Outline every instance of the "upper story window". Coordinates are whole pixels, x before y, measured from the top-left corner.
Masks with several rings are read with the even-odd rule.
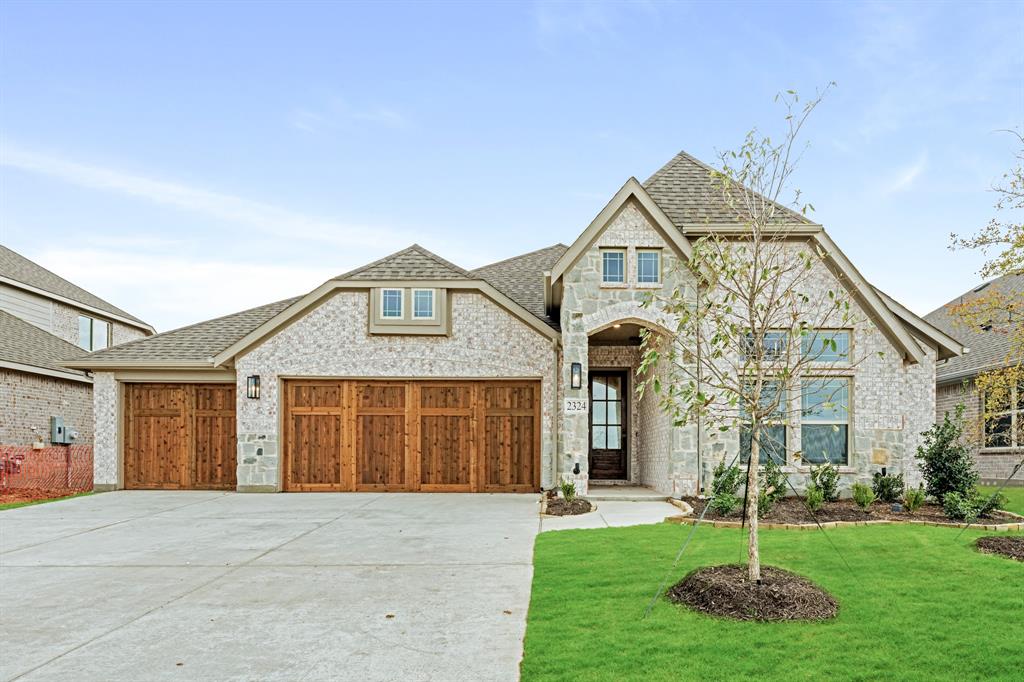
[[[413,289],[413,317],[416,319],[432,319],[434,316],[434,290],[430,289]]]
[[[772,361],[777,360],[785,356],[788,343],[788,332],[784,331],[764,331],[762,341],[762,352],[760,357],[767,361]],[[756,357],[756,347],[755,338],[753,333],[748,333],[744,341],[744,358],[751,359]]]
[[[401,319],[403,316],[403,289],[383,289],[381,292],[381,318]]]
[[[656,284],[661,282],[661,254],[660,250],[637,250],[637,282],[641,284]]]
[[[625,282],[625,267],[626,255],[625,250],[618,249],[612,250],[602,250],[602,282],[616,284]]]
[[[850,350],[851,336],[850,331],[816,330],[803,336],[801,340],[802,355],[815,362],[847,362],[850,358]]]
[[[1005,395],[997,396],[990,393],[985,395],[987,415],[984,422],[985,448],[1011,448],[1024,447],[1024,381],[1020,381],[1014,386],[1005,391]]]
[[[80,315],[78,319],[79,333],[79,341],[78,345],[86,351],[93,351],[105,349],[110,345],[110,323],[103,320],[96,319],[88,316]]]
[[[802,383],[801,436],[802,459],[806,462],[815,464],[828,463],[839,465],[847,465],[849,458],[849,413],[850,379],[831,377],[806,379]]]

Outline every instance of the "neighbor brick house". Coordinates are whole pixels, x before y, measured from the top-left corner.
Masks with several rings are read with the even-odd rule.
[[[1002,484],[1024,456],[1024,385],[1018,386],[1011,393],[1010,403],[1000,410],[991,410],[998,418],[986,421],[982,419],[984,397],[976,390],[975,381],[980,373],[1020,363],[1022,358],[1014,356],[1005,325],[988,325],[970,329],[955,315],[954,306],[995,292],[1006,298],[1024,302],[1024,274],[1010,274],[977,286],[925,316],[930,323],[963,341],[970,352],[939,363],[936,369],[936,417],[940,422],[946,413],[953,413],[960,402],[964,405],[970,446],[983,482]],[[1019,470],[1010,482],[1024,486],[1024,470]]]
[[[75,446],[91,447],[93,439],[93,413],[92,380],[84,371],[63,366],[62,361],[86,356],[88,352],[153,334],[154,330],[146,323],[64,279],[0,244],[0,446],[6,454],[17,448],[21,456],[25,448],[51,445],[50,418],[59,416],[69,430],[78,433],[72,440]]]
[[[462,269],[417,245],[332,279],[307,294],[119,346],[67,364],[95,373],[96,485],[103,488],[222,488],[246,491],[313,490],[535,491],[572,478],[583,493],[594,484],[631,482],[671,495],[694,494],[709,483],[713,465],[741,448],[738,433],[710,445],[694,427],[674,427],[649,393],[640,399],[634,390],[641,328],[667,335],[669,325],[661,310],[639,305],[648,292],[698,286],[686,264],[693,240],[710,231],[737,229],[704,164],[681,152],[643,184],[631,177],[571,245],[557,244],[473,270]],[[836,332],[871,356],[865,362],[835,372],[850,399],[834,431],[845,434],[825,456],[839,465],[846,486],[883,466],[919,478],[913,456],[920,434],[934,421],[934,363],[961,353],[960,344],[866,283],[821,227],[794,213],[785,212],[794,240],[814,243],[823,255],[816,266],[823,286],[844,282],[863,321]],[[790,442],[799,450],[801,424],[792,424]],[[794,461],[791,471],[805,475],[808,468]]]

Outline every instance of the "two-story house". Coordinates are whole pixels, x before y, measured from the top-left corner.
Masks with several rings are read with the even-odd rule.
[[[631,177],[571,245],[557,244],[470,271],[415,245],[332,279],[307,294],[97,352],[68,366],[95,372],[96,488],[221,488],[248,491],[535,491],[574,478],[581,493],[600,483],[635,483],[672,496],[695,494],[709,484],[713,465],[742,446],[738,433],[711,446],[693,426],[676,427],[650,394],[638,398],[635,387],[641,329],[670,334],[658,309],[640,305],[648,292],[699,285],[686,265],[693,241],[710,230],[737,228],[705,166],[682,152],[642,184]],[[834,377],[846,387],[849,403],[835,412],[833,445],[822,456],[838,465],[847,485],[884,466],[918,478],[913,456],[920,434],[933,423],[935,362],[962,352],[959,344],[868,284],[821,227],[792,212],[793,237],[817,244],[823,278],[841,279],[860,315],[854,327],[837,331],[873,358]],[[802,424],[789,425],[796,443]]]
[[[61,419],[69,432],[66,441],[89,447],[93,441],[92,380],[84,371],[69,369],[61,362],[121,343],[146,337],[155,333],[151,326],[6,247],[0,245],[0,446],[29,446],[39,443],[51,445],[51,416]]]

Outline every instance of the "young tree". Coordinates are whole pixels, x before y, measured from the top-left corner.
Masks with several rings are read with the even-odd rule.
[[[975,381],[976,390],[984,396],[982,422],[995,420],[1011,404],[1014,385],[1024,392],[1024,298],[1018,289],[1004,290],[993,289],[953,306],[952,311],[961,327],[968,329],[982,329],[1007,337],[1007,351],[997,367],[979,374]],[[1024,275],[1024,223],[1020,219],[1024,206],[1024,135],[1016,131],[1008,131],[1014,138],[1018,148],[1015,154],[1017,164],[1003,175],[1002,183],[992,187],[997,196],[995,208],[1008,218],[993,218],[980,232],[968,237],[952,234],[950,249],[979,250],[987,257],[978,274],[984,279],[1013,275]],[[1024,441],[1024,423],[1017,437]]]
[[[800,203],[800,193],[794,190],[789,208],[783,206],[799,156],[796,146],[801,129],[825,93],[802,105],[793,91],[779,97],[786,109],[786,131],[778,144],[752,130],[738,150],[720,154],[721,170],[710,171],[715,186],[736,222],[728,227],[712,226],[695,242],[689,267],[697,283],[692,289],[679,288],[663,296],[652,296],[646,303],[669,314],[672,337],[643,333],[640,391],[652,390],[676,426],[694,425],[712,438],[740,430],[742,449],[750,448],[747,461],[748,577],[760,582],[760,559],[758,539],[758,462],[771,458],[781,465],[790,460],[784,427],[804,408],[803,377],[812,367],[819,376],[833,365],[852,366],[860,362],[851,357],[847,337],[829,330],[852,329],[858,320],[843,277],[826,269],[824,247],[807,233],[814,225],[803,219],[812,206]],[[846,412],[848,395],[843,383],[811,382],[807,388],[818,397],[809,401],[816,410]],[[823,448],[805,442],[802,455],[805,461],[822,461]],[[818,433],[818,445],[847,436],[837,427]]]

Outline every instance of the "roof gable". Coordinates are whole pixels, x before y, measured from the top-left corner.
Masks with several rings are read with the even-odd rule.
[[[501,292],[518,303],[531,313],[557,329],[558,321],[549,317],[545,308],[545,273],[550,272],[553,266],[569,247],[560,243],[478,268],[469,273],[472,277],[485,280]]]
[[[470,279],[468,272],[417,244],[413,244],[409,247],[373,262],[337,276],[337,280],[411,280]]]

